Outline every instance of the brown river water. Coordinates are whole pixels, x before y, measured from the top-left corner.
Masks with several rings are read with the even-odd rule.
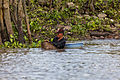
[[[41,48],[21,49],[0,49],[0,80],[120,80],[120,40],[93,40],[91,41],[78,41],[84,43],[83,49],[66,49],[63,51],[52,50],[48,51],[42,50]]]

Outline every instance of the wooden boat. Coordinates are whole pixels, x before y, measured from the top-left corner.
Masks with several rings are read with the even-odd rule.
[[[53,50],[58,49],[50,43],[46,41],[45,41],[41,43],[41,47],[46,50]],[[69,49],[70,48],[82,48],[83,47],[83,43],[66,43],[65,48]]]
[[[82,48],[83,47],[83,43],[67,43],[65,46],[65,48]]]

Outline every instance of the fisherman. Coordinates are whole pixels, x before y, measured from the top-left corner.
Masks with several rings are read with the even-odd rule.
[[[55,47],[59,49],[63,49],[64,48],[66,43],[66,39],[64,37],[64,31],[62,27],[61,29],[60,29],[56,32],[57,34],[57,36],[53,39],[54,40],[49,42],[55,46]]]

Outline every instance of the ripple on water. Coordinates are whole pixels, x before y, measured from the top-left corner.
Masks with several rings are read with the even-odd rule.
[[[120,46],[118,45],[120,41],[118,40],[96,40],[94,41],[81,41],[85,44],[84,49],[67,49],[63,52],[53,51],[55,50],[49,51],[44,51],[39,48],[23,49],[18,49],[8,50],[6,49],[2,51],[3,50],[0,50],[1,54],[0,55],[0,80],[120,80],[120,55],[118,55],[120,52]]]

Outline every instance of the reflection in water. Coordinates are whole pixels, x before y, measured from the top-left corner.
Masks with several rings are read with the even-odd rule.
[[[25,49],[6,49],[0,50],[0,80],[120,80],[120,54],[120,41],[118,40],[95,40],[93,41],[81,41],[85,44],[84,49],[69,49],[61,50],[53,51],[55,50],[48,51],[44,51],[39,48]]]

